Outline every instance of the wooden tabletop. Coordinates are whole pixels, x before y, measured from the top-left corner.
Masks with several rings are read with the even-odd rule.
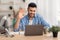
[[[59,37],[55,38],[52,37],[52,33],[43,34],[42,36],[24,36],[24,34],[20,34],[19,36],[19,34],[15,34],[15,36],[11,38],[12,37],[7,37],[3,35],[0,35],[0,40],[60,40],[60,33],[59,31],[58,36]]]

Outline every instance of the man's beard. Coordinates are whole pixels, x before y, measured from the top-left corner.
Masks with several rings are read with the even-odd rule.
[[[31,14],[28,14],[29,18],[34,18],[35,16],[35,15],[34,13],[32,17]]]

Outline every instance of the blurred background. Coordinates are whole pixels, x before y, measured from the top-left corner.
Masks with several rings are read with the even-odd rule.
[[[26,13],[25,14],[27,13],[27,7],[30,2],[32,2],[36,3],[38,8],[37,7],[37,12],[44,17],[45,20],[51,25],[59,25],[60,27],[60,0],[0,0],[0,19],[3,15],[4,16],[8,14],[13,14],[13,11],[8,8],[11,6],[12,6],[15,12],[16,15],[17,13],[18,12],[20,8],[24,8]]]

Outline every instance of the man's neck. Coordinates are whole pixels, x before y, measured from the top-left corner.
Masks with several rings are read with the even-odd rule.
[[[29,20],[31,20],[35,17],[30,17],[28,14]]]
[[[32,20],[34,18],[29,18],[29,20]]]

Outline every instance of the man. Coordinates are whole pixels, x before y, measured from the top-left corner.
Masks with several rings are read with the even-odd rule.
[[[17,19],[15,26],[15,30],[14,31],[16,32],[20,30],[25,30],[25,25],[32,25],[39,24],[44,25],[45,28],[49,27],[49,25],[40,15],[36,13],[37,7],[35,3],[30,3],[28,6],[28,14],[27,15],[23,17],[24,10],[23,9],[21,10],[20,11],[18,16]]]

